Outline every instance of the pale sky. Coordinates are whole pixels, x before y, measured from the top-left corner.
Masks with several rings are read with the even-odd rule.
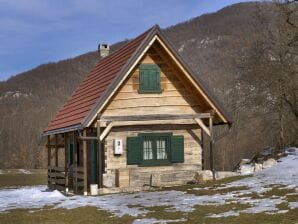
[[[34,0],[0,0],[0,81],[6,80],[11,76],[31,69],[41,64],[51,62],[76,56],[87,52],[96,50],[99,42],[107,42],[111,44],[119,41],[136,36],[155,24],[159,24],[161,28],[164,28],[206,13],[214,12],[226,6],[236,3],[246,1],[244,0],[151,0]]]

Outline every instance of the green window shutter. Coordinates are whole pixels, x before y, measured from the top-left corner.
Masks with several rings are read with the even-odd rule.
[[[141,159],[140,146],[140,138],[138,137],[127,137],[127,163],[128,165],[139,164]]]
[[[71,165],[73,164],[73,144],[68,144],[68,153],[67,151],[68,159],[68,164]]]
[[[160,81],[160,69],[158,65],[154,64],[141,64],[139,68],[140,70],[140,74],[139,83],[140,81],[139,92],[142,93],[157,93],[161,92]]]
[[[172,136],[171,139],[171,162],[176,163],[183,163],[184,161],[184,136]]]

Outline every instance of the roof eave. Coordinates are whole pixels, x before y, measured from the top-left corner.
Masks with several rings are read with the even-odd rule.
[[[56,129],[51,130],[47,131],[45,131],[43,132],[43,136],[47,136],[51,135],[64,133],[74,131],[80,130],[82,129],[82,125],[80,124],[76,124],[78,125],[73,125],[68,127]]]

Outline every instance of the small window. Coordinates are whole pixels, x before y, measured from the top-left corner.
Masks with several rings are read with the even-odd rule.
[[[136,164],[144,166],[149,166],[164,165],[172,163],[184,163],[184,140],[183,136],[173,136],[172,133],[142,133],[135,137],[127,137],[127,164],[129,165]]]
[[[168,155],[170,152],[170,142],[171,134],[169,133],[150,133],[148,134],[139,134],[139,136],[141,144],[141,155],[142,160],[141,163],[143,165],[157,165],[169,163],[171,162],[168,159]]]
[[[141,64],[139,67],[140,72],[139,75],[139,93],[161,93],[160,78],[160,69],[158,65],[156,64]]]

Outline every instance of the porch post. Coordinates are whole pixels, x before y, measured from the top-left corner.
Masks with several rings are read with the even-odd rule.
[[[73,166],[73,188],[76,194],[78,192],[77,179],[77,166],[78,168],[77,159],[77,146],[76,135],[74,131],[73,132],[73,157],[74,161]]]
[[[68,134],[66,133],[64,133],[64,141],[65,157],[65,190],[67,194],[68,192]]]
[[[47,138],[47,142],[48,156],[48,167],[51,166],[51,150],[50,139],[50,135],[48,135]]]
[[[84,178],[84,195],[87,195],[87,175],[88,177],[87,172],[87,141],[83,141],[83,162]],[[84,129],[83,132],[83,137],[86,137],[86,129]]]
[[[213,115],[211,115],[209,119],[209,123],[210,139],[210,168],[212,172],[213,176],[213,180],[217,179],[215,177],[214,159],[214,144],[213,127]]]
[[[58,134],[55,134],[55,166],[58,167]]]
[[[100,125],[100,121],[98,119],[97,124],[97,129],[98,145],[98,187],[101,188],[102,188],[102,177],[103,169],[102,171],[103,166],[103,162],[104,162],[102,159],[102,146],[100,138],[101,133],[100,130],[101,129]]]
[[[201,158],[202,166],[202,170],[206,169],[205,168],[204,163],[205,163],[204,156],[205,155],[204,152],[205,154],[204,149],[204,133],[202,129],[200,129],[201,131],[201,146],[202,154],[201,152],[202,160]]]

